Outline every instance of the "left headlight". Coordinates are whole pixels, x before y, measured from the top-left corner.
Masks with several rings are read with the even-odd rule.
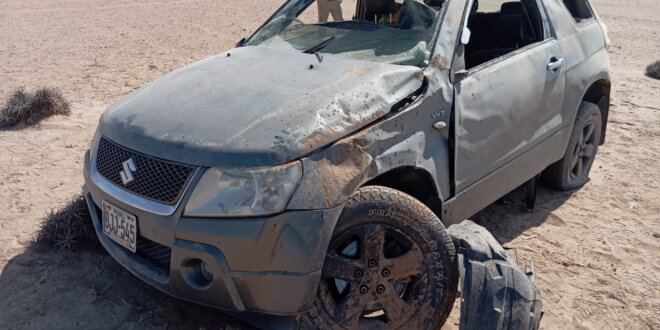
[[[94,157],[94,155],[100,139],[100,133],[98,128],[97,128],[91,141],[89,146],[90,156],[90,162]]]
[[[184,215],[194,217],[221,217],[244,216],[257,216],[277,213],[284,210],[300,181],[302,177],[302,164],[298,161],[292,163],[264,169],[242,170],[228,170],[216,168],[210,168],[206,170],[196,187],[185,209]]]

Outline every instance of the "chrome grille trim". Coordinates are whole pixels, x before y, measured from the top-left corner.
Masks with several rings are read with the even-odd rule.
[[[196,167],[160,159],[125,148],[105,138],[101,137],[95,149],[96,153],[93,162],[95,171],[106,180],[121,189],[149,200],[173,206],[179,202],[190,181],[196,172]],[[132,158],[138,167],[135,173],[135,180],[124,187],[120,173],[123,169],[122,163]]]

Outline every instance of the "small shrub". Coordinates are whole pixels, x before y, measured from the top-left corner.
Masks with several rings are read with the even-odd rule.
[[[70,105],[64,98],[59,90],[54,88],[41,88],[32,93],[26,92],[24,88],[18,88],[0,110],[0,128],[15,126],[20,123],[24,123],[28,126],[37,124],[44,119],[54,115],[70,115]]]
[[[646,75],[649,77],[656,79],[660,79],[660,61],[656,61],[656,62],[648,66],[646,70]]]
[[[78,248],[82,248],[99,247],[94,227],[87,206],[85,199],[82,195],[78,195],[67,202],[63,208],[57,211],[51,210],[43,220],[41,226],[34,239],[35,244],[39,246],[45,246],[57,249],[65,249],[70,250]]]

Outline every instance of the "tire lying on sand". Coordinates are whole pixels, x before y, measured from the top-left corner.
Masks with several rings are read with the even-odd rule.
[[[376,186],[368,186],[357,191],[346,204],[335,229],[325,259],[321,281],[313,308],[302,316],[301,328],[308,329],[362,328],[403,329],[439,329],[444,323],[452,309],[457,290],[458,274],[455,248],[447,231],[436,215],[424,205],[412,197],[392,189]]]
[[[577,116],[565,155],[562,159],[548,167],[543,173],[542,180],[545,184],[553,188],[561,190],[570,190],[581,187],[589,181],[589,173],[595,159],[602,136],[602,125],[601,112],[597,105],[587,102],[582,102],[578,110]]]

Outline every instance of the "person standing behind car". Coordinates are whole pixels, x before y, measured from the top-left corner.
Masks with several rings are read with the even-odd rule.
[[[341,5],[342,0],[317,0],[318,10],[318,14],[319,22],[322,23],[326,22],[331,13],[334,21],[343,21],[343,13]]]

